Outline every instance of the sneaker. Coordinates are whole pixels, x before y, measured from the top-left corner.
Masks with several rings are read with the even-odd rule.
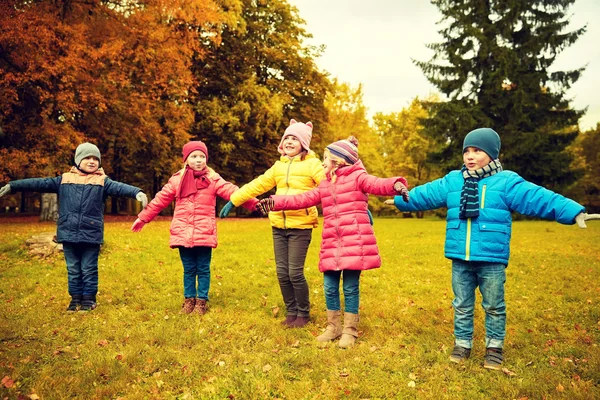
[[[455,345],[451,354],[449,358],[450,361],[456,363],[460,363],[469,358],[470,357],[471,349],[456,345]]]
[[[194,313],[201,315],[204,315],[207,311],[207,300],[201,299],[197,299],[195,305],[194,310],[193,308]]]
[[[97,306],[95,295],[83,295],[81,305],[79,309],[79,311],[84,311],[82,312],[90,311],[94,310]]]
[[[196,302],[196,298],[185,298],[184,302],[182,305],[181,313],[188,314],[192,313],[194,310]]]
[[[495,370],[499,370],[502,368],[503,356],[503,348],[487,348],[484,360],[484,368]]]
[[[287,315],[285,320],[281,322],[281,325],[285,327],[289,327],[289,328],[293,327],[293,324],[297,317],[296,315]]]
[[[308,317],[297,317],[294,322],[290,325],[290,327],[295,328],[301,328],[308,324],[310,322],[310,318]]]
[[[79,310],[79,309],[81,306],[82,298],[81,300],[81,295],[73,295],[69,304],[66,310],[66,311],[73,312]]]

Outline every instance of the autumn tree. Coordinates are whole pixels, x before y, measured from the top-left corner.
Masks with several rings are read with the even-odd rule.
[[[446,102],[433,102],[428,104],[431,114],[425,123],[426,129],[444,148],[433,158],[447,170],[456,168],[461,165],[462,138],[471,130],[480,127],[491,127],[499,133],[502,139],[501,159],[505,166],[519,173],[526,179],[556,190],[563,188],[575,179],[576,173],[570,169],[571,155],[564,150],[578,135],[578,121],[583,111],[572,109],[564,93],[579,77],[583,69],[551,72],[552,65],[560,52],[573,43],[585,32],[585,27],[567,32],[569,22],[566,13],[575,0],[509,0],[505,1],[467,0],[459,2],[448,0],[432,0],[443,14],[441,34],[444,41],[428,46],[436,53],[429,62],[416,61],[431,83],[450,99]]]
[[[279,156],[276,149],[280,139],[291,118],[304,122],[311,120],[314,124],[313,140],[319,136],[327,118],[323,102],[329,83],[325,74],[319,71],[314,61],[319,54],[319,50],[303,43],[310,36],[304,29],[296,8],[292,7],[285,0],[243,0],[239,3],[238,18],[226,22],[220,32],[221,41],[208,44],[209,50],[205,57],[195,60],[193,69],[199,83],[194,97],[195,125],[191,136],[206,141],[209,147],[209,163],[228,179],[243,184],[266,170]],[[233,9],[226,5],[222,5],[226,10]]]
[[[576,199],[586,206],[588,212],[595,213],[600,212],[600,181],[598,178],[600,175],[600,123],[598,123],[595,128],[581,133],[573,144],[572,149],[574,156],[574,164],[573,169],[577,168],[583,170],[583,175],[574,186],[569,189],[568,195]]]

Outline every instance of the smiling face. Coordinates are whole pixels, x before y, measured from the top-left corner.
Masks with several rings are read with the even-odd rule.
[[[203,152],[199,150],[194,150],[196,151],[191,152],[186,160],[186,164],[191,168],[196,171],[200,171],[206,167],[206,156]]]
[[[88,174],[96,172],[99,168],[100,163],[98,158],[94,157],[95,156],[90,156],[83,159],[82,160],[79,165],[79,169]]]
[[[302,151],[302,147],[300,142],[296,136],[288,135],[284,137],[282,146],[284,154],[289,157],[294,157]]]
[[[479,169],[489,164],[492,160],[488,154],[484,151],[476,147],[466,147],[463,153],[463,161],[467,169],[471,171]]]

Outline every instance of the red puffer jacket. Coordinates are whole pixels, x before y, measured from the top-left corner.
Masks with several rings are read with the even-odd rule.
[[[393,187],[395,182],[399,181],[406,184],[406,179],[397,177],[384,179],[369,175],[360,160],[356,164],[338,169],[336,182],[332,183],[329,179],[322,180],[317,188],[304,193],[292,196],[272,196],[275,202],[274,210],[298,209],[307,208],[322,203],[324,219],[320,255],[319,268],[320,272],[346,270],[366,270],[380,267],[381,262],[372,225],[370,223],[367,211],[368,207],[368,194],[383,196],[391,196],[397,194]]]
[[[217,233],[215,212],[216,202],[216,195],[228,201],[232,193],[239,189],[236,185],[226,181],[211,169],[208,174],[209,186],[199,190],[194,194],[177,200],[170,228],[170,247],[184,247],[189,248],[199,246],[203,246],[217,248]],[[147,223],[157,216],[159,212],[175,200],[183,173],[182,169],[173,175],[168,182],[141,213],[137,217]],[[258,200],[252,199],[242,205],[251,211]]]

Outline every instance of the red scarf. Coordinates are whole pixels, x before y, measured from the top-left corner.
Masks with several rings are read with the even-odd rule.
[[[209,186],[210,183],[207,176],[209,171],[208,167],[206,167],[200,171],[193,170],[193,169],[186,166],[179,187],[179,191],[178,198],[184,198],[191,195],[195,194],[199,189],[203,189]]]

